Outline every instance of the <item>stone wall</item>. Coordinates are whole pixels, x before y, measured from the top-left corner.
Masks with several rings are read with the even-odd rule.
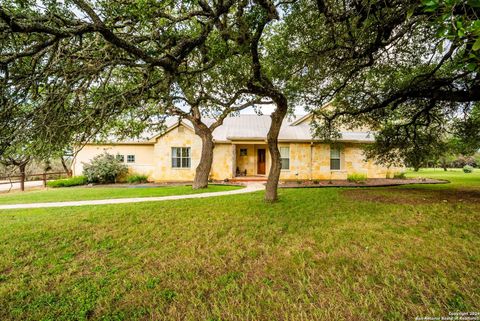
[[[78,155],[73,167],[75,175],[81,175],[82,169],[82,162],[87,162],[96,155],[107,151],[112,154],[118,153],[125,155],[134,154],[136,158],[135,164],[128,164],[132,171],[149,175],[151,180],[160,181],[192,181],[201,155],[201,139],[188,127],[182,125],[159,137],[155,143],[149,144],[87,145]],[[336,179],[346,179],[349,174],[357,173],[366,174],[368,178],[381,178],[390,177],[396,172],[403,170],[403,168],[388,168],[374,164],[372,161],[366,161],[363,153],[362,144],[344,143],[339,145],[341,152],[341,170],[330,170],[330,144],[316,143],[280,143],[278,147],[290,147],[290,168],[281,170],[280,180],[300,180],[317,179],[321,180]],[[213,164],[210,177],[215,180],[222,180],[234,177],[237,166],[241,171],[246,170],[248,176],[257,175],[257,150],[261,148],[266,150],[266,176],[268,176],[271,160],[267,145],[262,142],[255,143],[245,142],[236,142],[234,143],[219,143],[215,144]],[[191,163],[189,168],[172,168],[172,147],[190,147],[191,157]],[[240,156],[240,149],[247,149],[247,156]]]
[[[153,144],[114,144],[110,145],[98,144],[88,144],[79,151],[72,165],[73,175],[78,176],[82,175],[83,169],[83,163],[88,163],[96,156],[105,152],[114,155],[120,154],[124,156],[124,162],[129,168],[130,172],[133,172],[147,175],[151,177],[154,171],[153,150]],[[135,155],[135,163],[127,163],[127,155]]]

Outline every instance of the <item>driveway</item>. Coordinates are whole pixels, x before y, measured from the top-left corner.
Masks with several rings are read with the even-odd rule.
[[[14,190],[19,190],[20,188],[20,183],[16,182],[12,184],[13,185],[12,188],[11,188],[11,184],[7,182],[1,182],[0,185],[0,192],[7,191],[11,189]],[[43,181],[39,180],[41,181],[29,181],[25,182],[25,189],[31,188],[34,187],[42,187],[43,185]]]

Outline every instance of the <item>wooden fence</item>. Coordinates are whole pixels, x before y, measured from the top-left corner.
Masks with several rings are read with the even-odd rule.
[[[22,173],[19,175],[0,177],[0,184],[5,184],[20,183],[20,188],[23,192],[25,188],[25,181],[42,180],[43,182],[43,186],[46,187],[47,181],[49,179],[55,178],[56,179],[70,177],[69,173],[63,172],[43,172],[45,173],[28,174]],[[18,178],[18,180],[14,179]]]

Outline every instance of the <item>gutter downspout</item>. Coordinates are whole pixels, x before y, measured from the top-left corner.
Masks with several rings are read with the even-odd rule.
[[[313,167],[312,169],[313,165],[313,144],[315,143],[311,142],[310,147],[310,180],[314,179],[313,178]]]

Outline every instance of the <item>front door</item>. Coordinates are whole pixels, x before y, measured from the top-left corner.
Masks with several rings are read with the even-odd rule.
[[[263,175],[265,174],[266,164],[266,153],[265,149],[257,149],[257,174],[261,174]]]

